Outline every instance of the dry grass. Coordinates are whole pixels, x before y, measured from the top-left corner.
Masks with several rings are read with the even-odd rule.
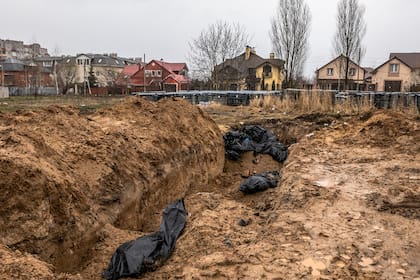
[[[13,112],[19,110],[35,110],[49,106],[54,105],[68,105],[78,107],[82,106],[86,106],[90,108],[100,108],[109,107],[118,102],[125,97],[115,96],[103,96],[99,97],[83,96],[66,95],[62,96],[13,96],[8,98],[0,99],[0,112],[3,111]]]
[[[252,106],[260,107],[267,110],[276,111],[280,111],[288,113],[291,112],[311,112],[315,111],[320,112],[329,111],[333,110],[333,100],[330,94],[316,91],[308,92],[300,92],[296,91],[282,96],[273,96],[269,95],[262,98],[257,98],[251,101],[250,104]]]
[[[287,113],[310,113],[317,112],[351,114],[357,114],[375,110],[373,97],[368,95],[358,96],[349,96],[339,99],[335,99],[333,92],[321,91],[291,91],[281,96],[275,96],[269,95],[262,98],[253,99],[250,103],[251,106],[258,107],[268,111],[277,111]],[[415,104],[405,104],[403,99],[390,105],[392,109],[412,114],[420,114]]]

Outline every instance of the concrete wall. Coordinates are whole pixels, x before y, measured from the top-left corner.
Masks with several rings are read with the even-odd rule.
[[[9,89],[6,87],[1,87],[0,85],[0,98],[8,98],[9,96]]]

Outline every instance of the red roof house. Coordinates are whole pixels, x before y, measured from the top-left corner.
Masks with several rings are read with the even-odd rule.
[[[128,89],[129,87],[131,92],[136,91],[143,92],[146,87],[146,91],[162,91],[175,92],[181,90],[189,90],[190,80],[188,76],[188,68],[186,63],[171,63],[157,60],[153,60],[145,65],[132,65],[126,66],[120,76],[119,82],[118,84],[123,85],[125,84]]]

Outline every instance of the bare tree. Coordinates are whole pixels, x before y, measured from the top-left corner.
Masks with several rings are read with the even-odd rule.
[[[73,64],[63,62],[57,65],[57,70],[58,83],[59,85],[62,90],[62,94],[67,94],[70,88],[71,88],[75,85],[76,75],[76,66]]]
[[[59,56],[61,52],[61,50],[58,44],[56,44],[55,43],[54,48],[52,52],[52,55],[55,56]]]
[[[279,0],[279,2],[276,14],[271,21],[271,26],[270,35],[274,52],[278,56],[285,61],[285,72],[284,87],[294,87],[294,82],[302,75],[304,64],[306,60],[308,51],[308,41],[311,19],[311,14],[307,5],[303,0]]]
[[[345,58],[345,62],[343,66],[344,76],[345,74],[344,87],[346,90],[348,86],[348,80],[350,60],[355,60],[360,62],[365,51],[362,45],[362,40],[366,32],[366,24],[364,20],[364,15],[365,9],[363,5],[359,5],[358,0],[342,0],[338,3],[337,26],[337,30],[333,41],[335,54],[338,55],[343,55]]]
[[[209,25],[207,29],[201,31],[200,35],[195,39],[190,42],[190,53],[189,58],[193,66],[193,73],[196,78],[210,78],[215,66],[223,62],[227,59],[232,58],[240,54],[248,43],[250,39],[248,34],[246,33],[245,28],[237,23],[231,23],[219,21],[214,24]],[[217,82],[217,77],[213,77],[214,78]]]

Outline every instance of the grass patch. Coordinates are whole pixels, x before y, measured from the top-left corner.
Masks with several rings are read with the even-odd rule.
[[[35,110],[53,105],[65,105],[77,107],[84,106],[97,109],[109,107],[115,104],[124,98],[123,96],[104,96],[98,97],[84,96],[64,95],[62,96],[13,96],[8,98],[0,99],[0,111],[5,112],[14,112],[20,110]]]

